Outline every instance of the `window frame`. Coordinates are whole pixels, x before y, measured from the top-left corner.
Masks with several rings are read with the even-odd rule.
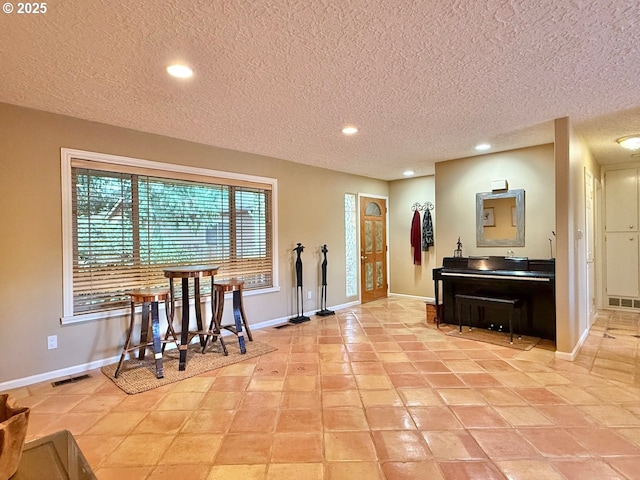
[[[278,246],[278,202],[277,179],[215,170],[114,155],[67,148],[61,148],[62,223],[63,271],[63,314],[60,320],[60,324],[70,324],[101,319],[121,317],[129,312],[129,308],[114,309],[74,315],[73,288],[73,220],[72,200],[73,196],[72,173],[72,159],[79,159],[88,163],[110,164],[115,166],[114,170],[121,168],[138,168],[148,170],[157,170],[159,176],[170,174],[183,174],[213,178],[220,180],[229,180],[230,184],[236,184],[240,182],[269,185],[271,189],[272,251],[273,284],[271,287],[245,291],[245,295],[255,295],[280,291],[277,256]]]

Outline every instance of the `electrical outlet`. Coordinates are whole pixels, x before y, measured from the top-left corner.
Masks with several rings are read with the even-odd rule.
[[[307,293],[307,297],[308,299],[312,299],[312,291],[308,291]]]
[[[52,335],[47,337],[47,345],[49,350],[58,348],[57,347],[57,335]]]

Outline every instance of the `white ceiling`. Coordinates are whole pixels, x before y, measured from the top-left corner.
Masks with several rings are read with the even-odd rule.
[[[632,158],[614,142],[620,136],[640,132],[640,7],[637,0],[238,0],[139,0],[60,0],[48,2],[45,14],[0,14],[0,101],[178,138],[388,180],[400,178],[408,167],[420,175],[432,173],[434,162],[475,155],[473,146],[482,140],[491,143],[496,151],[553,142],[553,119],[568,116],[601,164],[626,162]],[[196,71],[193,79],[178,81],[167,76],[164,68],[177,59],[188,63]],[[361,129],[354,137],[344,137],[339,130],[349,123]]]

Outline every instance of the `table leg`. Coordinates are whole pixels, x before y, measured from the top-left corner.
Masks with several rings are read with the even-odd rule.
[[[242,299],[240,290],[235,290],[233,293],[233,312],[235,323],[236,331],[238,338],[240,351],[241,355],[246,353],[246,349],[243,329],[242,327],[241,304]]]
[[[156,370],[156,375],[158,379],[163,378],[164,374],[163,370],[162,349],[161,345],[158,302],[151,302],[151,309],[152,331],[153,348]]]
[[[189,297],[188,278],[182,278],[182,325],[179,349],[179,370],[184,371],[186,367],[186,363],[189,329]]]
[[[142,312],[142,319],[140,335],[140,347],[138,355],[138,359],[143,360],[145,356],[146,352],[146,348],[148,341],[149,319],[149,303],[144,301],[141,308]]]

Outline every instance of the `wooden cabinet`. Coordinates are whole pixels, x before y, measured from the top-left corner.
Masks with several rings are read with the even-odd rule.
[[[640,268],[639,264],[640,254],[638,224],[639,200],[638,196],[639,176],[638,168],[626,168],[606,171],[605,176],[605,245],[606,261],[605,276],[607,302],[608,306],[631,306],[639,303],[634,300],[640,300]]]
[[[614,170],[605,172],[605,228],[607,232],[638,231],[638,180],[637,169]]]
[[[639,287],[638,262],[639,258],[638,241],[638,232],[611,232],[606,234],[606,254],[607,258],[606,267],[606,291],[608,296],[623,297],[638,297],[640,294]]]

